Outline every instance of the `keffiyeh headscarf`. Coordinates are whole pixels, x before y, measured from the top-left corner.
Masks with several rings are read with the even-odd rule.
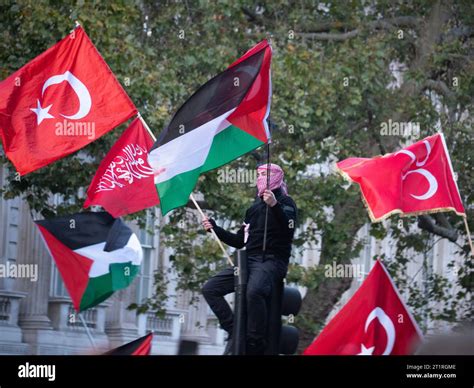
[[[267,174],[270,173],[269,189],[274,190],[280,187],[284,195],[288,194],[287,186],[284,180],[284,173],[280,166],[272,163],[270,166],[269,171],[267,171]],[[267,176],[257,176],[257,182],[258,196],[262,196],[267,187]],[[267,170],[268,164],[263,164],[257,168],[257,171]]]

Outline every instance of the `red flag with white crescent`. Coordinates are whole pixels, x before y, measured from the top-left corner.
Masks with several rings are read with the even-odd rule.
[[[405,305],[386,269],[378,260],[363,283],[352,297],[324,328],[312,344],[304,351],[304,355],[403,355],[412,354],[422,339],[422,335],[414,319]]]
[[[137,110],[106,63],[81,27],[78,27],[67,36],[14,73],[0,83],[0,135],[7,156],[21,175],[34,171],[68,155],[92,142],[136,114]]]
[[[395,213],[399,213],[403,215],[418,214],[443,211],[453,211],[460,215],[465,215],[464,209],[443,135],[439,134],[428,137],[397,152],[372,158],[349,158],[337,163],[337,167],[344,177],[360,186],[363,198],[368,208],[370,217],[373,222],[382,220]]]

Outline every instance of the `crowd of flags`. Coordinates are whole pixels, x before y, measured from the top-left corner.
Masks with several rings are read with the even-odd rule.
[[[31,173],[84,147],[128,120],[135,117],[101,162],[88,188],[84,208],[100,205],[107,212],[86,212],[44,220],[35,221],[56,264],[77,312],[93,307],[120,289],[127,287],[138,272],[143,254],[137,237],[119,217],[159,205],[163,214],[186,204],[201,174],[221,166],[267,143],[270,138],[267,122],[271,99],[271,46],[267,40],[260,42],[222,72],[200,87],[177,111],[156,141],[143,118],[81,26],[77,26],[70,34],[0,83],[0,134],[6,155],[21,175]],[[337,168],[345,177],[359,185],[372,221],[380,221],[395,213],[406,215],[452,210],[461,216],[465,214],[443,134],[435,134],[395,153],[373,158],[350,158],[337,163]],[[422,338],[416,323],[405,306],[382,263],[378,261],[364,283],[351,300],[324,329],[304,354],[405,354],[412,351],[412,345]],[[148,335],[144,346],[146,354],[151,339]]]

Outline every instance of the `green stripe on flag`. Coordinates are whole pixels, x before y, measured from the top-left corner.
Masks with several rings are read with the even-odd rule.
[[[200,174],[214,169],[226,164],[255,149],[264,144],[264,143],[236,126],[231,125],[218,133],[214,138],[205,162],[202,166],[178,175],[164,182],[158,183],[156,186],[159,194],[162,213],[164,215],[171,210],[184,205],[188,202],[190,195],[194,189]]]
[[[140,266],[134,265],[130,262],[126,263],[114,263],[109,266],[109,273],[101,276],[90,278],[86,289],[82,297],[80,307],[80,311],[82,311],[95,306],[105,300],[116,291],[128,287],[132,282],[139,271]]]
[[[163,216],[173,209],[183,206],[188,202],[190,194],[193,190],[199,177],[201,168],[197,168],[175,176],[169,180],[156,184],[160,199],[160,205]]]
[[[246,132],[235,126],[231,125],[219,133],[215,136],[205,163],[201,168],[201,172],[206,172],[219,167],[230,162],[235,159],[255,149],[264,144],[264,143]]]

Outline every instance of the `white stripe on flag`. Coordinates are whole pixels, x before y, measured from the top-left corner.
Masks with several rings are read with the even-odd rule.
[[[202,166],[205,162],[210,150],[214,137],[220,132],[232,124],[225,119],[237,108],[235,108],[219,116],[197,128],[176,138],[152,151],[148,157],[148,162],[155,172],[164,168],[165,170],[155,177],[155,184],[169,180],[175,176]]]
[[[136,235],[132,234],[124,247],[113,251],[108,252],[104,251],[105,242],[87,246],[73,251],[93,261],[93,263],[89,271],[89,277],[91,278],[101,276],[109,273],[109,268],[110,264],[132,262],[133,265],[140,265],[142,260],[143,254],[142,248]]]

